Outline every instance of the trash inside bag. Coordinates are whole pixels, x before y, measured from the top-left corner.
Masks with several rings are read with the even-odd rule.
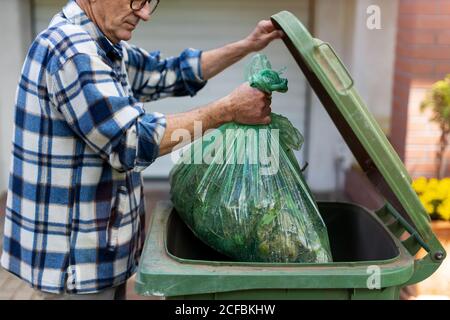
[[[211,247],[237,261],[248,262],[292,263],[326,263],[332,260],[326,227],[319,213],[317,205],[304,179],[293,150],[299,150],[303,143],[303,137],[287,118],[273,113],[270,125],[251,126],[232,123],[227,124],[211,132],[185,149],[170,175],[172,201],[179,215],[198,238]],[[279,72],[273,71],[266,57],[262,55],[256,55],[247,69],[247,79],[252,86],[267,92],[277,91],[287,92],[287,80],[281,78]]]

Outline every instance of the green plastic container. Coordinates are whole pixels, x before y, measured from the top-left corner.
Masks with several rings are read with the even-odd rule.
[[[353,80],[329,44],[313,38],[299,20],[289,12],[284,11],[271,17],[276,25],[286,33],[285,43],[355,156],[364,172],[385,199],[385,205],[374,213],[354,204],[338,203],[319,203],[319,209],[328,229],[334,263],[324,264],[270,264],[234,262],[210,249],[195,237],[177,215],[170,203],[161,203],[153,213],[150,229],[136,279],[136,292],[142,295],[156,295],[179,299],[398,299],[401,288],[424,280],[434,273],[446,257],[445,251],[431,230],[429,218],[411,186],[411,179],[401,161],[354,88]],[[422,259],[416,259],[416,254],[423,248],[427,253]]]

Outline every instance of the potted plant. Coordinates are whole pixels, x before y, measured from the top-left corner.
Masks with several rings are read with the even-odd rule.
[[[444,159],[445,151],[448,145],[448,136],[450,132],[450,74],[443,80],[436,82],[428,93],[426,98],[421,105],[421,111],[423,112],[429,108],[432,112],[431,121],[436,123],[439,127],[441,132],[439,143],[439,149],[437,153],[436,177],[442,180],[445,168]]]

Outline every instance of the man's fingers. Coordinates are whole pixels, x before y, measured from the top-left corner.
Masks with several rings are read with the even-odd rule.
[[[273,24],[270,20],[263,20],[258,23],[258,24],[262,29],[268,33],[269,33],[275,30],[275,26]]]
[[[271,20],[263,20],[258,23],[258,26],[260,30],[267,34],[270,34],[274,32],[278,33],[279,37],[281,37],[285,34],[280,30],[278,30],[272,22]]]
[[[266,93],[265,100],[265,105],[262,111],[263,116],[267,116],[271,114],[272,112],[271,106],[272,102],[272,96],[267,94]]]
[[[271,123],[272,120],[270,116],[268,116],[263,119],[263,124],[267,124],[266,125]]]
[[[273,41],[277,39],[281,39],[284,35],[285,34],[281,31],[277,30],[275,31],[271,31],[273,32],[262,35],[261,36],[260,40],[267,44],[268,44]]]
[[[275,31],[274,31],[269,34],[268,33],[268,37],[270,40],[281,39],[284,35],[283,31],[277,30]]]
[[[277,33],[276,38],[282,38],[286,35],[285,34],[282,30],[279,30],[275,31],[276,35]]]
[[[268,107],[264,108],[262,112],[263,116],[268,116],[272,113],[272,109],[271,107]]]

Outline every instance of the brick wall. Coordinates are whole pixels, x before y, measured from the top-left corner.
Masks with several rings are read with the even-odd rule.
[[[438,147],[439,131],[437,126],[429,122],[430,114],[422,114],[419,109],[427,90],[434,82],[443,78],[450,73],[450,0],[399,0],[398,29],[396,55],[393,107],[391,122],[391,140],[413,177],[426,176],[430,177],[434,176],[436,159],[435,155]],[[450,175],[450,149],[445,156],[448,160],[447,175]]]

